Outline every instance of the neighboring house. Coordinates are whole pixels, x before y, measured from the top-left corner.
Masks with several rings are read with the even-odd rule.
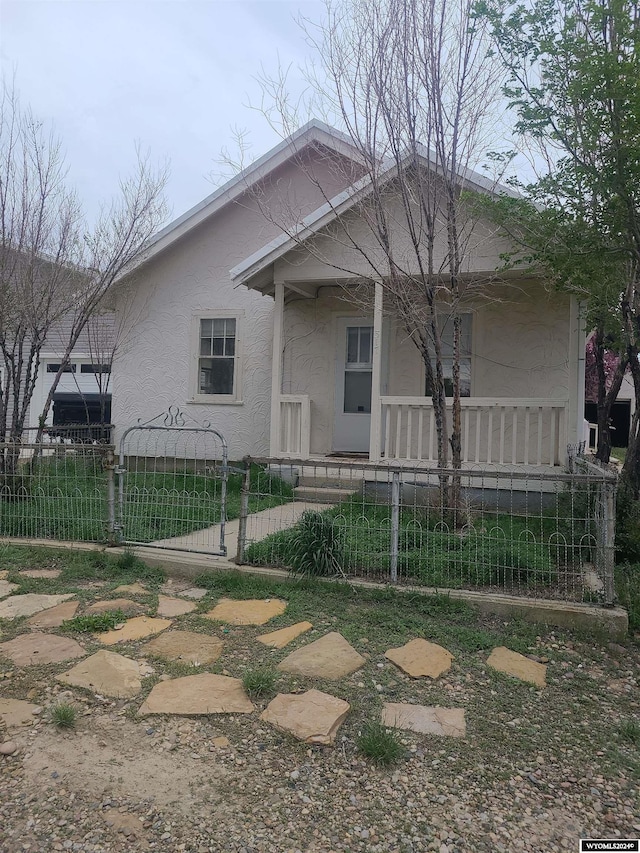
[[[122,283],[119,322],[128,329],[113,365],[113,419],[119,434],[138,419],[149,420],[175,404],[197,420],[208,420],[228,439],[231,459],[246,455],[301,458],[348,454],[365,454],[372,460],[416,461],[433,466],[436,456],[434,416],[421,357],[398,322],[386,312],[380,284],[370,306],[359,307],[344,296],[350,277],[335,268],[358,270],[358,256],[330,236],[334,205],[348,213],[356,197],[351,189],[340,184],[330,158],[352,158],[354,181],[358,175],[357,156],[344,136],[314,121],[156,235],[140,267]],[[494,274],[506,245],[487,224],[478,223],[464,273],[467,280],[487,280],[483,297],[467,303],[463,320],[463,455],[466,463],[544,466],[565,464],[566,446],[583,438],[585,336],[577,301],[566,294],[548,293],[540,279],[526,270],[498,282]],[[299,246],[260,211],[282,206],[300,209],[311,251]],[[367,240],[367,227],[353,207],[352,232]],[[487,182],[478,175],[466,174],[464,185],[487,191]],[[446,351],[450,335],[446,326],[442,332]],[[324,192],[307,176],[312,169]],[[405,251],[400,234],[396,250]]]
[[[627,447],[630,431],[631,422],[635,409],[635,395],[632,377],[628,367],[617,397],[612,407],[610,420],[611,426],[611,441],[613,447]],[[598,430],[597,421],[597,395],[598,381],[593,339],[594,331],[587,336],[585,367],[585,419],[589,425],[589,446],[592,450],[597,447]],[[619,362],[618,356],[611,350],[605,350],[605,377],[608,390],[610,387],[610,378]]]
[[[111,423],[111,363],[115,346],[114,316],[112,312],[104,312],[91,319],[88,327],[84,329],[74,349],[69,363],[57,386],[46,421],[47,425],[58,426],[73,424],[88,424]],[[63,319],[52,328],[42,349],[39,369],[29,409],[28,424],[29,428],[36,428],[48,394],[65,351],[69,332],[69,323]]]

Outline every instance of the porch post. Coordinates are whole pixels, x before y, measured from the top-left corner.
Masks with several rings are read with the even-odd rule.
[[[578,444],[583,438],[585,387],[585,358],[586,336],[584,317],[584,305],[576,297],[572,296],[570,306],[570,335],[569,339],[570,357],[569,384],[569,403],[567,415],[566,433],[566,442],[572,444]],[[564,454],[565,448],[560,447],[560,453]],[[565,456],[561,455],[561,459],[563,462]]]
[[[282,388],[283,323],[284,307],[284,283],[275,283],[275,300],[273,326],[272,373],[271,392],[270,456],[278,458],[281,454],[280,438],[281,430],[281,404],[280,400]]]
[[[375,286],[372,367],[371,419],[369,457],[371,461],[380,461],[381,453],[382,413],[381,406],[382,354],[383,297],[383,288],[381,283],[376,282]]]

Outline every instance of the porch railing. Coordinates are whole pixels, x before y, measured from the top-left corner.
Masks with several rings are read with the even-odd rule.
[[[281,395],[280,400],[280,454],[284,457],[308,457],[310,452],[310,399],[308,395]]]
[[[488,464],[561,465],[565,463],[567,401],[548,399],[510,398],[468,398],[461,401],[461,437],[463,462]],[[437,462],[437,438],[435,418],[432,400],[424,397],[382,396],[381,400],[382,414],[381,454],[383,459]],[[451,410],[449,406],[447,413],[449,432],[451,427]]]

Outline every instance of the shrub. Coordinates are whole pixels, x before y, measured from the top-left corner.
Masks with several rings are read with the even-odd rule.
[[[635,498],[629,486],[622,482],[617,490],[616,515],[616,562],[640,562],[640,501]]]
[[[316,511],[305,511],[297,524],[292,530],[287,549],[288,565],[294,573],[303,576],[332,576],[338,574],[344,575],[344,566],[346,562],[346,553],[341,532],[335,525],[333,518]]]

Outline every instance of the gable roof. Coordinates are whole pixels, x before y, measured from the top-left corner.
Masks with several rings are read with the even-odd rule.
[[[249,165],[226,183],[154,235],[136,266],[140,266],[168,248],[225,206],[243,194],[251,185],[264,178],[272,171],[308,146],[314,144],[326,147],[353,160],[359,159],[358,152],[346,135],[318,120],[312,120],[285,139],[264,155]]]
[[[362,198],[368,195],[372,189],[371,177],[365,176],[315,210],[306,217],[288,233],[283,233],[249,256],[230,270],[230,276],[236,286],[245,285],[252,289],[261,289],[270,283],[269,270],[273,263],[304,241],[315,235],[324,227],[351,208]],[[505,195],[516,198],[520,195],[509,187],[492,182],[483,175],[468,168],[463,168],[458,173],[459,182],[467,188],[498,196]],[[409,153],[399,165],[394,159],[383,166],[378,181],[386,182],[392,179],[394,175],[406,165],[413,162],[413,157]],[[435,159],[426,148],[420,146],[418,154],[419,159],[427,169],[438,169]]]

